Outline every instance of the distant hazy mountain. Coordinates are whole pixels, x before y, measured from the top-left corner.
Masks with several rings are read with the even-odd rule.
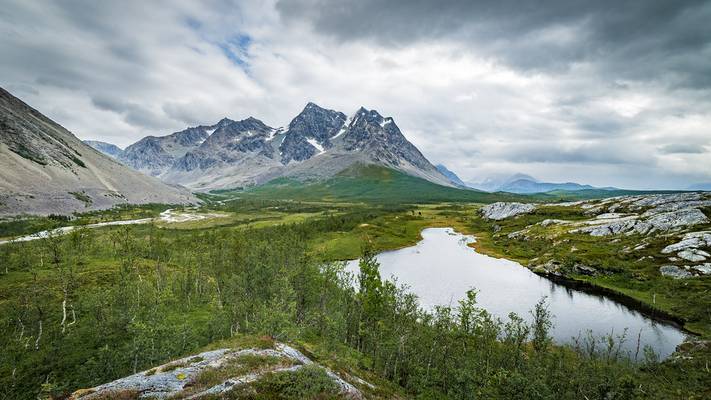
[[[535,193],[548,192],[554,190],[560,190],[573,191],[589,189],[593,189],[593,186],[580,184],[571,182],[559,183],[537,182],[525,179],[518,179],[499,188],[499,191],[524,194],[527,193]]]
[[[691,185],[686,189],[690,190],[707,191],[711,191],[711,182],[706,182],[708,183],[698,183]]]
[[[560,183],[542,182],[528,175],[518,173],[506,178],[491,178],[479,183],[473,183],[468,185],[476,188],[492,192],[497,191],[522,194],[540,193],[549,192],[555,190],[575,191],[593,189],[613,190],[616,188],[598,188],[588,185],[571,182]]]
[[[84,143],[64,128],[0,88],[0,215],[63,213],[105,208],[124,203],[186,203],[198,201],[186,188],[173,187],[128,168]]]
[[[191,128],[163,137],[148,136],[129,146],[118,159],[136,169],[158,177],[167,182],[177,183],[199,190],[240,187],[261,184],[278,177],[291,177],[301,180],[324,179],[332,176],[355,164],[372,164],[386,166],[442,185],[453,186],[449,179],[434,167],[402,134],[392,118],[382,117],[377,111],[361,108],[350,117],[340,112],[322,108],[313,103],[309,103],[285,128],[275,129],[252,117],[239,121],[224,119],[214,125]]]
[[[84,140],[83,142],[88,145],[97,150],[113,158],[119,158],[123,154],[123,150],[117,146],[113,144],[105,142],[93,140]]]
[[[467,182],[467,186],[478,189],[491,192],[499,191],[503,187],[509,184],[518,180],[526,180],[534,182],[538,182],[537,180],[529,175],[519,173],[509,176],[501,176],[489,177],[479,182]]]
[[[439,172],[446,177],[454,184],[457,186],[464,187],[468,187],[468,185],[464,182],[452,171],[442,164],[437,164],[436,167]]]

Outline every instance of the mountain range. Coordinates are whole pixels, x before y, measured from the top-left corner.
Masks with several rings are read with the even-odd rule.
[[[97,150],[115,159],[119,157],[123,154],[123,150],[119,147],[113,144],[101,141],[91,140],[84,140],[83,142],[88,145]]]
[[[376,111],[361,107],[350,117],[341,112],[324,108],[309,102],[302,111],[284,128],[274,128],[253,117],[238,121],[225,118],[214,124],[192,127],[164,136],[148,136],[127,147],[121,152],[105,143],[89,142],[98,149],[116,157],[123,164],[172,184],[179,184],[196,191],[248,187],[262,184],[279,177],[286,177],[301,181],[324,180],[354,165],[380,165],[445,186],[458,185],[433,166],[417,148],[407,140],[391,117],[384,117]]]
[[[131,203],[135,204],[154,203],[185,204],[198,201],[186,188],[172,186],[128,168],[84,143],[64,128],[0,87],[0,215],[66,213],[70,212],[106,208],[119,204]]]
[[[616,188],[609,187],[603,188],[599,188],[589,185],[572,182],[556,183],[540,181],[529,175],[518,173],[513,175],[505,177],[494,177],[488,178],[480,182],[466,182],[467,186],[473,188],[489,192],[505,192],[521,194],[543,193],[560,190],[561,191],[577,191],[594,189],[611,190],[616,190]]]

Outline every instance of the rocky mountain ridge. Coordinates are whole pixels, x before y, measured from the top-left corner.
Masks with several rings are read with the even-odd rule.
[[[165,203],[182,204],[193,203],[199,201],[185,188],[169,185],[130,169],[87,145],[61,126],[1,88],[0,89],[0,215],[65,213],[106,208],[119,204]]]
[[[123,153],[123,149],[113,144],[101,141],[89,140],[84,140],[83,142],[88,145],[100,152],[105,154],[115,159],[119,158]]]
[[[149,175],[158,176],[164,173],[178,160],[191,151],[196,149],[214,132],[219,128],[235,122],[226,118],[213,125],[192,127],[163,137],[148,136],[127,147],[117,159],[123,163]]]
[[[464,188],[469,187],[456,173],[448,169],[445,165],[441,164],[436,165],[437,170],[450,180],[451,182],[460,187]]]
[[[320,179],[332,176],[357,163],[382,165],[447,186],[454,186],[451,180],[434,167],[416,147],[405,138],[391,117],[384,117],[374,110],[368,110],[362,107],[350,117],[341,112],[320,107],[313,103],[309,103],[285,128],[273,128],[252,117],[237,122],[226,118],[214,125],[194,127],[162,137],[149,136],[127,147],[119,159],[122,163],[171,183],[180,184],[195,190],[209,190],[257,185],[282,176],[301,180]]]

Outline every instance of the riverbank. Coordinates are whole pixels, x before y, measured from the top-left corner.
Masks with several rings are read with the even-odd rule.
[[[575,223],[557,221],[585,221],[589,216],[582,207],[568,206],[539,206],[535,211],[512,218],[499,220],[488,220],[475,213],[471,219],[471,231],[478,239],[474,246],[480,252],[497,257],[503,257],[517,261],[537,273],[571,286],[613,296],[621,302],[654,318],[674,321],[687,331],[705,338],[711,337],[711,300],[704,296],[711,288],[711,277],[700,276],[687,279],[675,279],[660,274],[660,267],[670,263],[671,257],[661,252],[665,247],[677,241],[684,231],[677,231],[672,234],[637,234],[596,236],[574,230]],[[700,224],[695,230],[709,229],[707,225]]]

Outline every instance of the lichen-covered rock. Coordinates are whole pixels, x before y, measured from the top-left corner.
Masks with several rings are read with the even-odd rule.
[[[711,263],[705,263],[705,264],[693,266],[692,268],[703,275],[711,275]]]
[[[520,239],[525,238],[526,233],[528,233],[529,232],[525,229],[522,230],[516,231],[515,231],[507,235],[508,238],[511,239]]]
[[[662,194],[652,195],[632,196],[624,199],[623,201],[630,204],[629,205],[631,209],[641,209],[649,207],[659,210],[658,212],[669,211],[680,206],[671,206],[672,204],[681,205],[681,207],[688,207],[685,203],[689,202],[702,201],[709,199],[707,194],[699,192],[692,192],[690,193]],[[665,208],[659,208],[663,206]]]
[[[541,225],[539,226],[546,227],[552,225],[565,224],[569,223],[569,221],[558,219],[546,219],[539,223]]]
[[[707,256],[708,258],[710,254],[702,250],[696,249],[689,249],[681,251],[676,255],[681,258],[688,261],[694,262],[698,262],[706,260]]]
[[[487,205],[481,208],[481,212],[484,217],[485,218],[493,220],[500,220],[523,214],[530,213],[536,209],[536,206],[532,204],[512,202],[498,202]]]
[[[707,231],[701,231],[699,232],[692,232],[685,234],[680,242],[667,246],[662,250],[662,254],[667,254],[677,252],[688,249],[694,249],[702,247],[711,247],[711,232]]]
[[[646,222],[650,224],[653,230],[666,231],[679,227],[693,226],[694,225],[709,223],[709,219],[699,209],[693,208],[688,208],[657,214],[648,219]]]
[[[294,348],[282,343],[276,343],[273,349],[244,349],[240,350],[226,349],[213,350],[170,362],[161,366],[104,384],[90,389],[82,389],[75,392],[70,396],[70,400],[79,400],[104,399],[124,393],[130,393],[141,399],[154,399],[177,398],[196,399],[224,394],[237,387],[257,381],[266,373],[281,372],[293,372],[307,365],[316,365],[313,361]],[[232,376],[216,384],[202,388],[193,386],[197,377],[205,371],[216,370],[244,356],[272,357],[281,360],[279,363],[236,376]],[[344,399],[363,399],[362,393],[354,386],[327,368],[318,366],[324,369],[327,375],[332,379],[339,389]],[[362,382],[359,377],[357,383]]]
[[[673,265],[667,265],[660,267],[659,271],[662,275],[670,277],[677,279],[688,278],[692,276],[692,275],[686,268]]]
[[[573,266],[573,271],[578,274],[592,276],[594,276],[598,274],[598,270],[596,268],[578,263]]]
[[[634,231],[635,227],[639,222],[635,217],[631,216],[629,217],[624,217],[613,219],[607,219],[587,221],[588,226],[576,229],[571,232],[575,233],[587,233],[593,236],[603,236],[614,235]]]
[[[529,265],[529,267],[533,272],[541,274],[559,276],[563,275],[560,270],[561,265],[558,261],[550,260],[545,263],[537,265]]]
[[[606,213],[598,215],[594,218],[599,220],[604,219],[619,219],[624,217],[627,216],[621,213],[614,213],[610,212],[612,213]]]
[[[673,229],[703,224],[710,222],[708,218],[699,209],[693,208],[688,208],[653,215],[646,219],[636,215],[621,216],[613,213],[603,214],[591,220],[585,221],[584,224],[589,225],[573,230],[572,232],[588,233],[592,236],[604,236],[622,234],[650,234],[657,231],[665,232]]]

